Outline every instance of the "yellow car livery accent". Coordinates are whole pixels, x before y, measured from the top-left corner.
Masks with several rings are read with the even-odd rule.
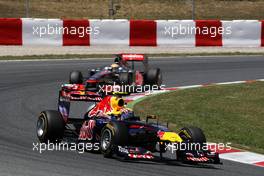
[[[160,138],[160,140],[164,141],[177,142],[182,142],[183,140],[181,138],[177,133],[173,132],[164,132],[164,133]]]
[[[85,95],[85,91],[79,91],[80,95]]]
[[[124,99],[113,96],[112,98],[111,96],[110,102],[110,106],[111,104],[112,111],[107,114],[112,114],[117,116],[122,114],[122,108],[124,108],[124,101],[125,103]]]

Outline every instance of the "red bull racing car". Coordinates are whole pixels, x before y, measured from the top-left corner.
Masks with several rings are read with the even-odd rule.
[[[115,58],[114,63],[109,66],[102,67],[102,68],[93,69],[89,71],[89,75],[85,78],[83,78],[83,74],[79,71],[74,71],[70,73],[69,84],[83,84],[91,91],[99,91],[101,86],[110,85],[120,85],[143,86],[152,86],[154,85],[160,87],[162,83],[162,71],[158,68],[149,68],[148,59],[147,55],[139,54],[117,54]]]
[[[134,114],[132,110],[126,107],[124,99],[120,97],[121,92],[116,95],[110,95],[102,97],[97,93],[88,91],[83,84],[65,84],[59,92],[58,110],[50,110],[41,112],[38,118],[37,125],[37,136],[40,142],[59,142],[70,134],[76,138],[80,142],[98,143],[100,151],[104,157],[120,157],[126,159],[144,159],[151,160],[159,158],[160,159],[164,158],[164,153],[171,151],[176,160],[191,163],[207,163],[220,164],[219,154],[211,151],[203,147],[206,145],[206,139],[201,129],[194,127],[187,127],[183,128],[177,133],[169,130],[168,126],[161,125],[158,121],[153,123],[154,116],[148,116],[144,121]],[[83,115],[75,117],[70,116],[71,102],[87,102],[92,103]],[[185,148],[191,144],[195,144],[195,148]],[[184,145],[184,149],[180,148]]]

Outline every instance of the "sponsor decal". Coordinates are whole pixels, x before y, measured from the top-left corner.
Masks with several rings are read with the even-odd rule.
[[[133,159],[152,159],[155,157],[151,154],[128,154],[129,157]]]
[[[191,161],[200,162],[205,162],[209,160],[207,157],[196,158],[194,157],[187,157],[187,160]]]
[[[128,148],[127,150],[125,147],[118,146],[118,150],[119,152],[129,154]]]

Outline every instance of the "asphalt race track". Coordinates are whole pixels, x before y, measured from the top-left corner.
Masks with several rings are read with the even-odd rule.
[[[198,166],[181,165],[178,163],[146,162],[124,162],[114,159],[104,159],[102,155],[90,153],[78,154],[78,152],[66,151],[47,151],[41,154],[32,150],[33,146],[32,142],[37,142],[35,127],[37,117],[40,111],[47,109],[56,109],[57,95],[60,85],[68,80],[68,75],[71,70],[80,70],[84,72],[88,69],[110,63],[111,60],[78,60],[74,61],[30,61],[20,62],[16,61],[8,62],[0,62],[0,128],[0,175],[19,175],[31,176],[62,175],[66,176],[81,175],[115,176],[120,175],[132,175],[157,176],[155,175],[206,176],[210,175],[219,176],[248,176],[263,175],[264,168],[223,160],[225,165]],[[177,86],[218,82],[233,81],[264,78],[264,56],[247,56],[243,57],[194,57],[171,59],[172,58],[154,59],[149,63],[154,66],[159,67],[163,70],[164,83],[168,86]]]

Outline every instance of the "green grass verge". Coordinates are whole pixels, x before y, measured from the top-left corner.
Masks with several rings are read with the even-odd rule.
[[[217,142],[231,142],[233,147],[236,147],[261,153],[264,153],[264,82],[255,82],[257,83],[245,84],[239,84],[215,86],[211,86],[204,88],[199,88],[189,89],[156,95],[150,97],[138,102],[134,105],[135,113],[143,117],[150,113],[156,115],[163,121],[170,121],[172,129],[176,130],[184,126],[196,126],[203,129],[207,137],[208,141]]]
[[[114,54],[69,54],[55,55],[52,54],[48,55],[36,55],[16,56],[0,56],[0,60],[28,60],[55,59],[78,59],[97,58],[113,58],[114,56]],[[234,52],[224,52],[222,53],[178,53],[172,54],[168,53],[152,54],[146,54],[150,57],[172,57],[183,56],[181,57],[190,56],[227,56],[232,55],[230,56],[239,55],[247,55],[251,56],[258,55],[264,55],[264,53],[260,52],[260,53]]]

